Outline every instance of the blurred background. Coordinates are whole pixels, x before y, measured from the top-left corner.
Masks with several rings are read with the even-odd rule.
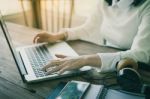
[[[52,32],[54,33],[58,31],[63,28],[70,27],[74,27],[84,23],[87,18],[93,11],[94,6],[96,6],[97,0],[0,0],[0,10],[5,20],[11,22],[31,27],[42,29],[46,31]]]

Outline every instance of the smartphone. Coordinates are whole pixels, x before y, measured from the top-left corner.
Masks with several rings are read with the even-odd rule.
[[[86,91],[90,85],[91,84],[87,82],[75,81],[71,81],[67,83],[66,86],[65,86],[57,97],[56,99],[81,99]]]

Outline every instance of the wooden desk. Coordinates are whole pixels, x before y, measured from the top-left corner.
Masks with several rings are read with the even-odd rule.
[[[0,48],[0,89],[0,98],[3,99],[42,99],[48,96],[49,92],[54,88],[55,88],[57,84],[61,81],[78,80],[85,80],[81,78],[83,77],[78,76],[74,77],[64,78],[53,80],[52,80],[41,82],[34,84],[29,84],[23,83],[16,66],[13,60],[12,59],[11,55],[8,49],[8,53],[3,53],[3,50],[5,49]],[[8,29],[12,37],[14,43],[16,47],[21,46],[32,44],[33,37],[38,33],[42,31],[41,30],[30,28],[15,24],[11,23],[7,23]],[[119,50],[115,49],[109,48],[104,47],[81,41],[72,41],[67,43],[79,54],[82,55],[87,54],[91,54],[99,52],[115,52]],[[28,90],[32,90],[36,91],[35,93]]]

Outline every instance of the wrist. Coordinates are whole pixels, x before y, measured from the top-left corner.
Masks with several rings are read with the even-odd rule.
[[[58,41],[62,41],[67,39],[67,38],[65,33],[58,33],[53,35],[53,39],[57,42]]]
[[[57,34],[58,36],[58,38],[56,39],[60,40],[64,40],[63,41],[67,40],[68,35],[66,31],[62,31]]]

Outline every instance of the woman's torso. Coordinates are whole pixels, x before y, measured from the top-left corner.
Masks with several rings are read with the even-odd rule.
[[[108,6],[108,4],[104,1],[101,7],[102,14],[103,18],[102,24],[100,28],[101,33],[103,37],[110,46],[112,46],[124,49],[129,49],[131,46],[134,39],[134,38],[138,32],[138,28],[141,22],[142,17],[141,15],[142,7],[144,6],[132,7],[128,8],[123,10],[116,7]]]

